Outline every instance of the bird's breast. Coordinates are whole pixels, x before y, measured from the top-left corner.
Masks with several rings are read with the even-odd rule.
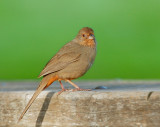
[[[94,61],[96,54],[96,49],[94,48],[90,48],[84,47],[86,48],[82,48],[81,56],[80,56],[79,60],[70,64],[65,68],[62,70],[58,72],[59,77],[62,79],[75,79],[79,77],[80,77],[85,74],[92,65]]]

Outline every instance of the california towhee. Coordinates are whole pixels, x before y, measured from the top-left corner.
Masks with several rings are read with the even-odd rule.
[[[24,115],[31,105],[36,98],[40,93],[41,91],[45,89],[49,86],[55,81],[58,80],[60,84],[62,89],[58,94],[62,93],[63,91],[67,91],[67,89],[64,89],[63,84],[62,86],[61,80],[67,81],[68,82],[76,88],[72,90],[75,91],[87,91],[87,90],[79,88],[77,85],[70,81],[72,80],[80,77],[86,73],[87,71],[91,66],[95,58],[96,54],[96,41],[94,36],[94,32],[91,28],[87,27],[85,27],[80,30],[75,39],[74,39],[65,45],[58,51],[56,55],[51,58],[51,59],[46,65],[40,74],[39,77],[42,77],[43,75],[43,78],[34,94],[25,108],[19,119],[19,122],[23,117]]]

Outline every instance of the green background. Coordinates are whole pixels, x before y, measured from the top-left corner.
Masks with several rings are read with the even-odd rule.
[[[86,79],[111,79],[115,78],[130,79],[160,79],[160,0],[0,0],[0,79],[35,79],[38,75],[48,60],[66,43],[73,39],[82,27],[88,26],[94,29],[97,42],[98,42],[97,49],[98,47],[96,60],[89,72],[81,78]]]

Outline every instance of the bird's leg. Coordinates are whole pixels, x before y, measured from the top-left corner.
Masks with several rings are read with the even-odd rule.
[[[61,88],[62,90],[58,92],[58,96],[59,95],[63,92],[65,91],[69,91],[69,89],[65,89],[61,81],[59,79],[59,82],[61,86]]]
[[[61,81],[59,81],[60,85],[61,85],[61,89],[64,90],[65,90],[65,89]]]
[[[82,89],[78,86],[69,80],[65,80],[76,88],[71,91],[91,91],[91,89]]]

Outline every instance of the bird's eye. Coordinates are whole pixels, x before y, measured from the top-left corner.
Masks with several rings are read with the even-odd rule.
[[[83,37],[85,37],[85,34],[82,34]]]

